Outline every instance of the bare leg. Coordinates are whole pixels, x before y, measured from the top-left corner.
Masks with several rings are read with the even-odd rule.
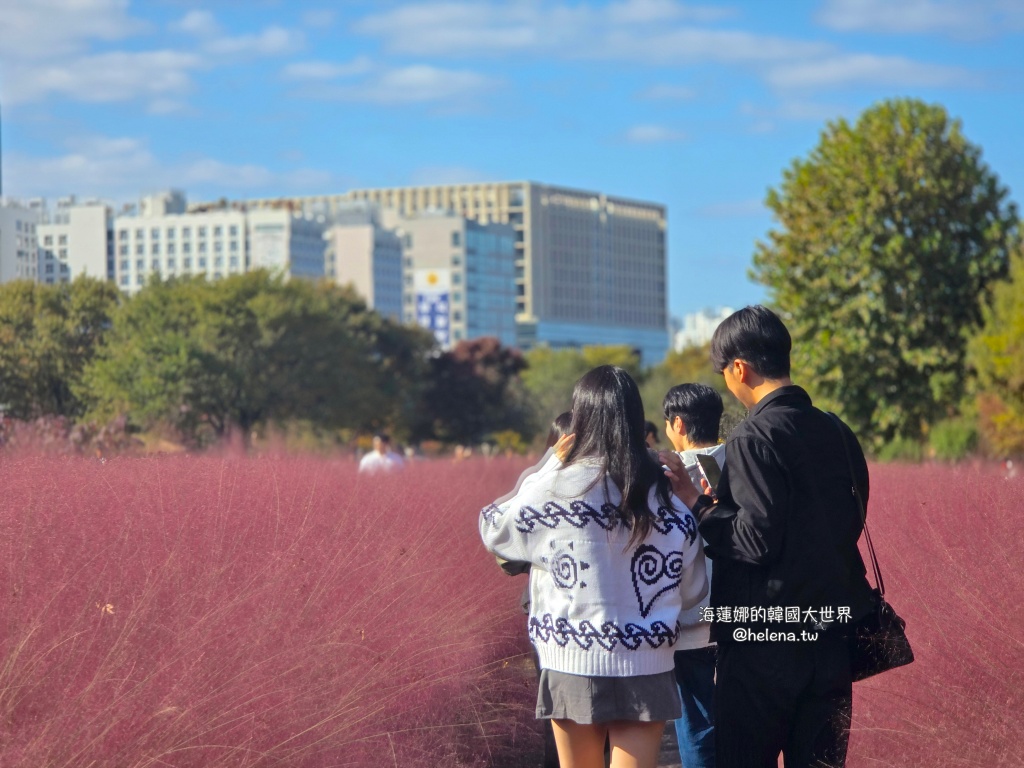
[[[605,764],[604,746],[609,730],[607,723],[589,724],[580,724],[570,720],[560,719],[551,720],[561,768],[604,768]]]
[[[665,722],[615,721],[607,724],[611,747],[611,768],[657,768]]]

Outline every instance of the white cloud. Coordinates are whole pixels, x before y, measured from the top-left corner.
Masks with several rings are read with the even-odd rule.
[[[295,62],[286,66],[282,73],[285,78],[291,80],[326,81],[367,73],[374,67],[368,57],[361,56],[347,63],[339,63],[323,61],[313,61]]]
[[[209,37],[220,33],[220,27],[212,13],[208,11],[198,10],[191,10],[181,19],[172,25],[172,29],[201,37]]]
[[[896,34],[941,34],[956,38],[976,38],[1024,28],[1024,4],[1016,0],[903,0],[896,2],[889,0],[827,0],[818,15],[819,22],[830,28],[845,32],[861,31]]]
[[[585,58],[666,64],[695,61],[742,62],[783,61],[830,52],[830,45],[736,31],[673,25],[677,22],[722,17],[719,9],[693,9],[683,4],[658,0],[633,0],[602,7],[589,4],[567,5],[550,3],[436,2],[403,5],[387,11],[365,17],[354,25],[357,32],[382,39],[388,50],[402,54],[448,56],[493,55],[520,53],[548,54],[568,58]]]
[[[663,84],[659,84],[648,87],[637,94],[638,98],[646,100],[663,101],[685,101],[694,99],[697,95],[697,91],[690,87],[686,86]]]
[[[351,85],[340,85],[310,82],[296,92],[297,96],[316,99],[372,103],[388,106],[442,102],[460,102],[492,90],[498,86],[498,82],[488,77],[471,71],[449,70],[423,64],[377,71],[371,76]]]
[[[128,15],[129,0],[0,0],[0,59],[7,61],[14,59],[29,60],[74,54],[85,50],[91,41],[119,41],[147,29],[149,25]]]
[[[624,138],[628,143],[641,144],[648,144],[674,142],[686,140],[686,134],[660,125],[637,125],[628,129],[624,134]]]
[[[971,85],[974,79],[969,71],[956,67],[924,63],[898,56],[881,56],[870,54],[844,54],[816,60],[810,60],[798,63],[777,65],[769,70],[766,79],[771,86],[783,89],[809,89],[872,85],[882,85],[890,87],[953,87]]]
[[[332,188],[338,180],[330,172],[319,169],[302,168],[278,171],[256,164],[233,164],[211,157],[158,158],[144,141],[136,138],[92,136],[69,140],[64,153],[50,157],[34,157],[18,154],[5,158],[5,186],[10,193],[23,197],[54,197],[74,193],[89,197],[95,196],[120,201],[132,201],[148,189],[183,188],[197,196],[267,192],[273,190],[320,191]]]
[[[13,103],[43,100],[51,96],[63,96],[78,101],[97,103],[117,102],[140,98],[156,99],[169,95],[181,95],[191,86],[190,73],[201,66],[202,60],[197,55],[168,50],[142,52],[114,52],[76,57],[57,63],[14,66],[8,73],[5,91],[6,98]]]
[[[304,44],[304,37],[302,33],[277,26],[272,26],[265,29],[260,34],[220,37],[210,40],[204,47],[209,53],[219,56],[272,56],[290,53],[302,48]]]

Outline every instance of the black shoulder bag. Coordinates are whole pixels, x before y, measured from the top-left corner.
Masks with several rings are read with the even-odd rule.
[[[852,680],[858,681],[895,668],[909,664],[914,661],[914,655],[905,631],[906,623],[885,599],[884,584],[868,529],[863,500],[857,486],[855,473],[846,433],[838,416],[833,413],[829,413],[839,429],[847,459],[851,478],[852,494],[856,498],[862,521],[864,534],[872,565],[876,586],[872,591],[872,609],[853,625],[850,637],[850,652]]]

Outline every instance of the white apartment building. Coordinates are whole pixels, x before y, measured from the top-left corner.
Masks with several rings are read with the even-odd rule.
[[[41,216],[40,205],[26,205],[12,199],[0,198],[0,283],[23,279],[36,280],[38,275],[38,226]]]
[[[176,191],[147,197],[142,200],[137,215],[119,215],[114,219],[115,281],[124,292],[135,293],[154,277],[165,278],[175,276],[205,276],[211,280],[245,272],[247,268],[247,239],[246,216],[243,211],[227,208],[204,211],[187,212],[184,195]]]
[[[428,210],[448,210],[482,224],[501,223],[512,227],[514,234],[516,301],[516,345],[524,349],[543,343],[557,348],[601,344],[627,344],[638,349],[646,365],[663,360],[669,346],[666,269],[666,210],[662,205],[561,187],[524,181],[354,190],[343,195],[291,198],[286,203],[329,216],[351,200],[366,200],[411,217]],[[255,200],[249,206],[281,205],[282,200]]]
[[[114,278],[113,215],[110,206],[100,201],[77,202],[73,196],[58,200],[54,212],[45,211],[38,227],[39,262],[38,275],[39,282],[50,284],[65,282],[82,275],[103,280]]]
[[[728,306],[719,308],[706,308],[698,312],[685,315],[678,331],[674,334],[673,347],[677,352],[692,347],[699,347],[709,343],[714,332],[720,323],[736,311]]]
[[[396,321],[402,321],[403,264],[401,239],[395,231],[382,226],[377,206],[366,202],[357,202],[339,210],[324,236],[327,241],[325,268],[327,277],[340,285],[350,285],[366,300],[368,307]]]
[[[138,214],[116,216],[113,228],[114,278],[120,289],[130,293],[138,292],[152,277],[201,276],[213,280],[259,268],[264,268],[297,277],[321,277],[324,273],[323,223],[283,210],[263,210],[249,213],[242,208],[223,205],[203,205],[187,208],[183,193],[174,191],[142,198]]]
[[[401,216],[397,212],[384,210],[382,214],[385,226],[394,228],[401,238],[403,250],[403,320],[428,328],[443,348],[448,348],[462,340],[490,336],[498,338],[503,345],[514,346],[516,342],[515,304],[515,232],[511,226],[498,224],[484,225],[454,213],[442,211],[423,211],[414,216]]]

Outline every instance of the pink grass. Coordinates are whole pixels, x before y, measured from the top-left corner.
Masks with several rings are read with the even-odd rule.
[[[351,462],[288,458],[161,457],[100,462],[81,459],[5,458],[0,466],[0,545],[3,549],[0,649],[0,738],[3,766],[403,766],[471,766],[491,764],[512,747],[528,715],[518,703],[530,694],[528,676],[509,673],[526,647],[522,616],[514,611],[521,584],[500,574],[480,547],[475,518],[480,506],[512,484],[521,466],[503,461],[416,465],[397,477],[358,478]]]
[[[908,632],[917,660],[907,667],[855,684],[854,718],[849,765],[853,768],[872,766],[975,766],[989,768],[1021,765],[1024,746],[1024,629],[1024,478],[1007,479],[994,467],[936,465],[923,467],[872,466],[872,489],[868,519],[891,603],[908,622]]]

